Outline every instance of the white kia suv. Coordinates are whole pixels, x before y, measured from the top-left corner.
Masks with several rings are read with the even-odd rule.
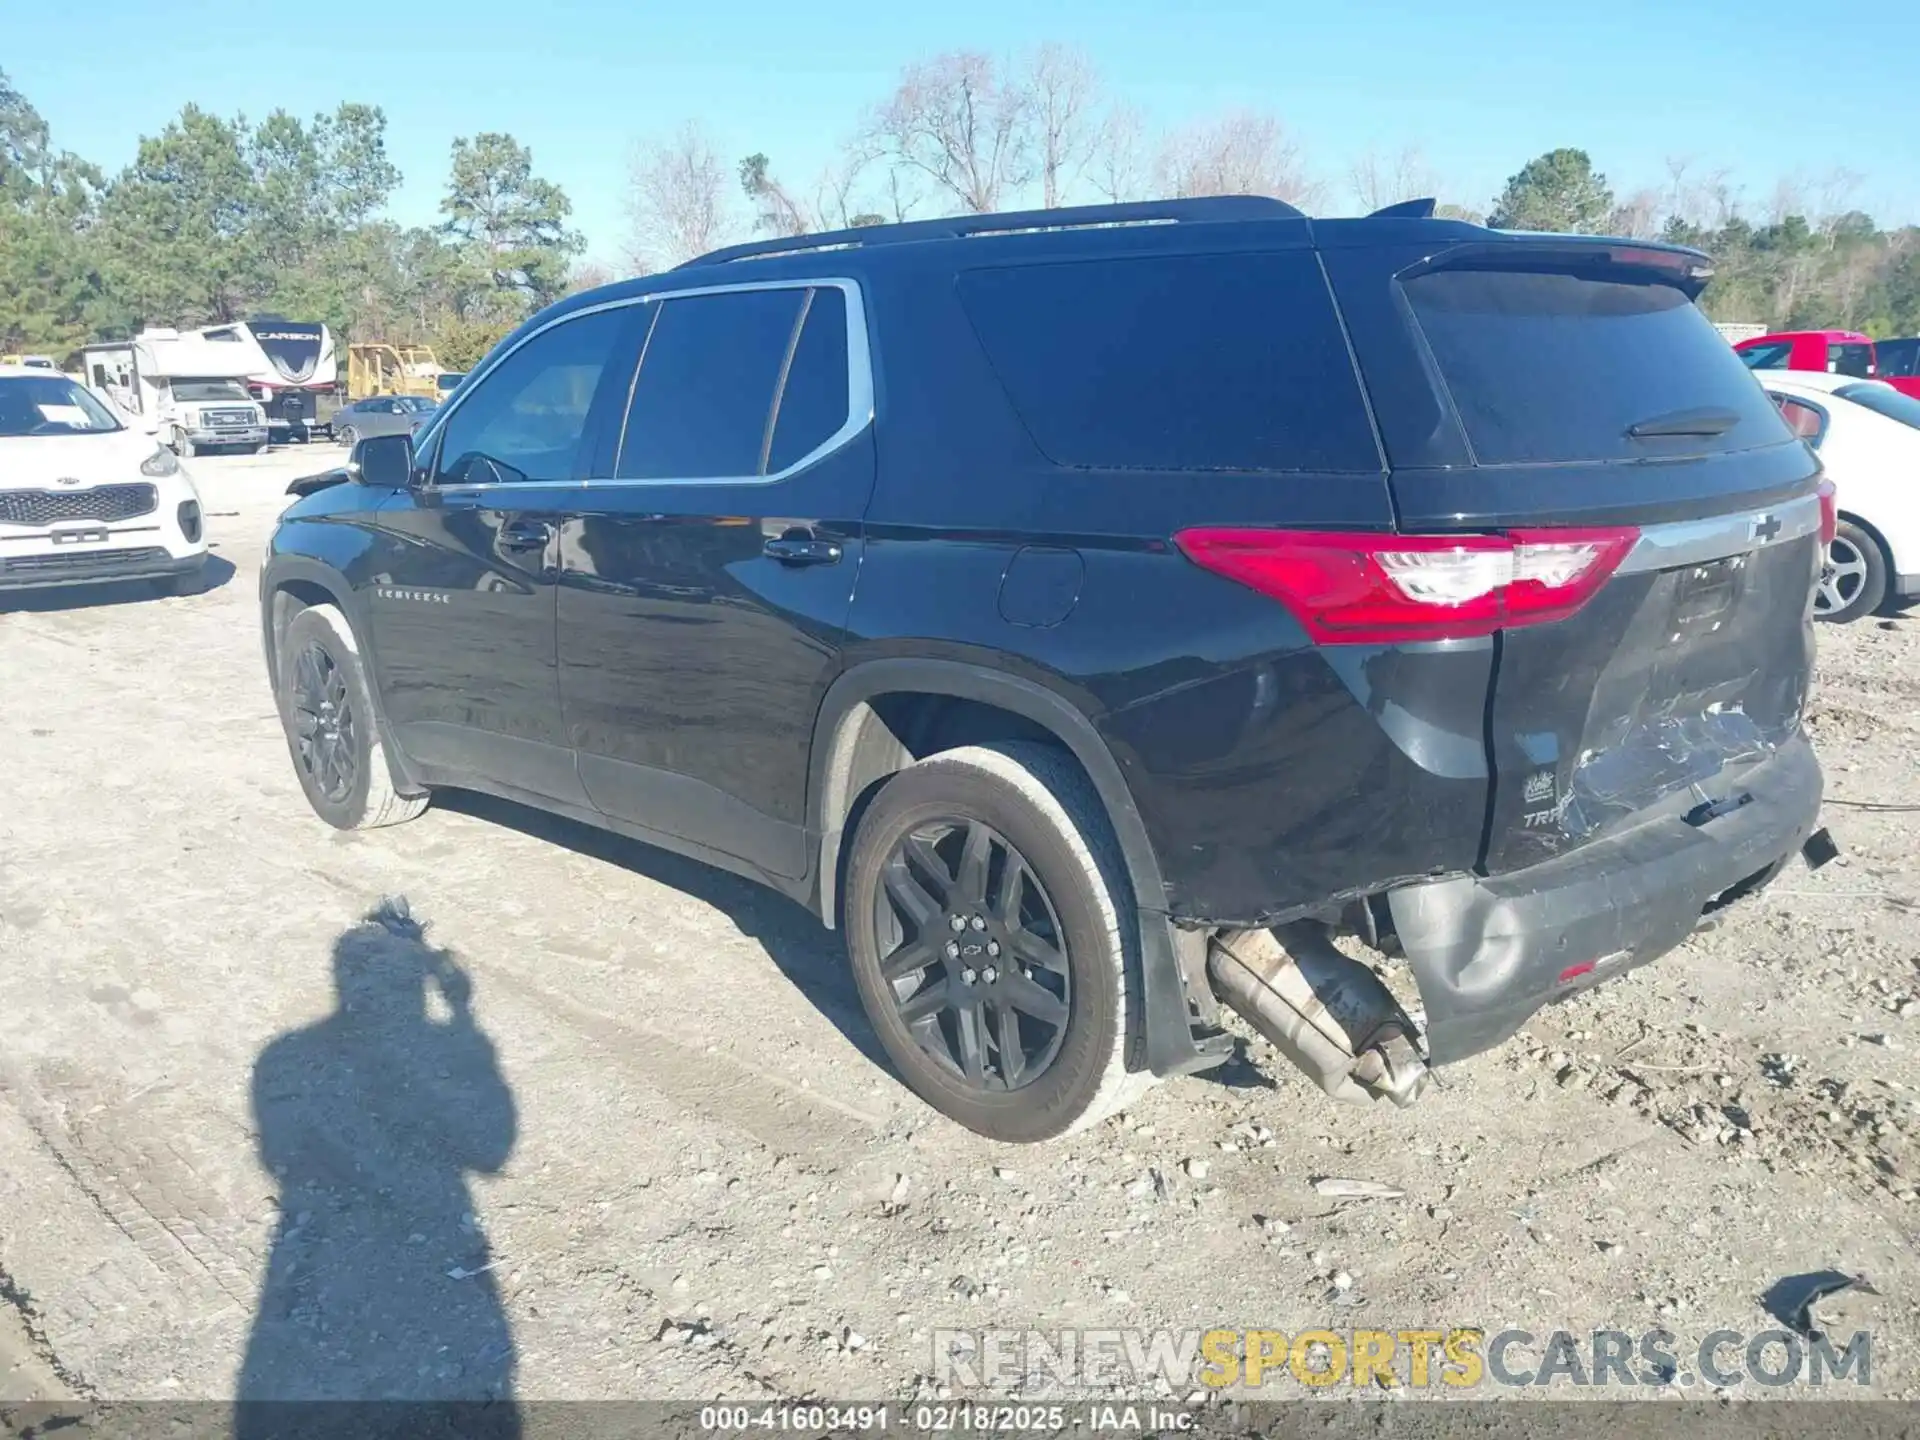
[[[0,591],[123,580],[149,581],[165,594],[191,593],[201,585],[207,550],[201,502],[190,477],[174,454],[121,424],[107,404],[65,375],[32,366],[0,366]]]

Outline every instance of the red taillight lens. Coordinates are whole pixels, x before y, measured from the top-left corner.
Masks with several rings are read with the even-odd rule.
[[[1831,478],[1822,478],[1817,489],[1820,511],[1820,539],[1823,549],[1837,537],[1837,489]]]
[[[1181,550],[1198,565],[1278,599],[1292,611],[1316,643],[1394,643],[1482,636],[1500,629],[1559,620],[1575,613],[1605,583],[1638,538],[1632,526],[1600,529],[1522,530],[1505,535],[1432,536],[1226,528],[1185,530],[1174,537]]]

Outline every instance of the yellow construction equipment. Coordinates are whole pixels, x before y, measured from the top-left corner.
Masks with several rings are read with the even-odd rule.
[[[347,398],[352,401],[378,395],[415,395],[438,400],[438,384],[441,368],[433,350],[426,346],[367,342],[348,345]]]

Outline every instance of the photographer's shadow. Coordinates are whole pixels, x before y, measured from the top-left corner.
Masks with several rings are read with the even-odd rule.
[[[325,1019],[274,1039],[255,1064],[251,1097],[262,1163],[278,1184],[280,1212],[257,1313],[238,1381],[237,1435],[285,1435],[300,1409],[271,1402],[350,1401],[460,1401],[435,1417],[470,1434],[511,1437],[520,1431],[513,1399],[515,1351],[488,1244],[474,1213],[467,1174],[498,1172],[515,1144],[516,1110],[490,1041],[473,1023],[469,980],[448,952],[432,947],[402,901],[389,901],[337,940],[332,951],[337,1007]],[[396,1407],[386,1418],[409,1430],[427,1417],[413,1408],[409,1425]]]

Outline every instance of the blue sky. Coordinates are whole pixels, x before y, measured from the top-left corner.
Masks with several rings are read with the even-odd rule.
[[[909,61],[963,46],[1005,55],[1054,39],[1085,50],[1111,92],[1131,98],[1163,127],[1239,105],[1269,110],[1285,121],[1328,190],[1323,212],[1349,211],[1348,166],[1359,153],[1419,144],[1449,199],[1482,208],[1526,158],[1560,144],[1586,148],[1620,193],[1661,183],[1669,155],[1732,171],[1753,211],[1762,211],[1780,176],[1848,168],[1864,175],[1854,201],[1884,222],[1920,222],[1920,125],[1899,118],[1920,64],[1920,7],[1879,3],[1845,17],[1795,17],[1727,0],[1615,0],[1599,6],[1520,0],[1264,0],[1220,0],[1191,7],[1143,0],[966,0],[956,5],[845,5],[742,0],[721,4],[640,5],[608,0],[456,0],[374,7],[249,7],[203,0],[95,0],[81,8],[6,0],[0,64],[51,123],[56,141],[115,171],[186,102],[256,118],[279,106],[305,116],[351,98],[385,107],[391,155],[407,177],[393,211],[403,222],[433,219],[454,136],[506,129],[532,148],[537,170],[565,187],[594,257],[612,262],[624,252],[624,171],[635,140],[699,118],[728,158],[764,149],[782,174],[809,181]]]

